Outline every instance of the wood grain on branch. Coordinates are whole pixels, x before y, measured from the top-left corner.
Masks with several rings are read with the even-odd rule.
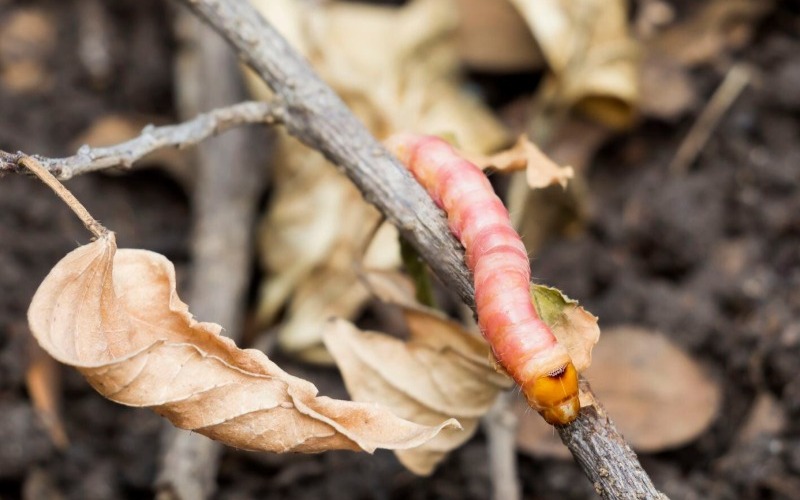
[[[379,209],[417,249],[441,280],[467,304],[474,308],[474,291],[470,274],[463,260],[463,250],[449,231],[443,215],[422,188],[376,140],[347,108],[338,96],[318,77],[307,63],[246,0],[182,0],[237,48],[241,58],[256,71],[286,105],[284,123],[291,134],[322,153],[335,164],[359,187],[365,198]],[[579,420],[559,429],[560,435],[599,494],[605,498],[663,498],[600,405],[583,408]]]
[[[218,135],[232,128],[247,124],[274,124],[280,122],[285,112],[284,106],[278,100],[274,102],[244,102],[210,111],[180,124],[157,127],[150,126],[145,128],[140,135],[133,139],[113,146],[92,148],[87,146],[82,147],[75,155],[63,158],[47,158],[36,155],[28,155],[22,152],[12,153],[0,151],[0,174],[10,172],[21,173],[24,169],[20,168],[19,161],[26,156],[32,156],[60,180],[67,180],[76,175],[116,167],[130,168],[134,162],[159,149],[169,147],[183,148],[195,145],[212,136]]]

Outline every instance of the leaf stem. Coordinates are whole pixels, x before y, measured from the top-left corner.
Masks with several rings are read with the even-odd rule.
[[[78,217],[84,225],[95,237],[100,238],[106,236],[110,231],[92,217],[88,211],[73,194],[44,167],[34,158],[26,155],[17,162],[28,169],[37,176],[40,180],[54,191]]]

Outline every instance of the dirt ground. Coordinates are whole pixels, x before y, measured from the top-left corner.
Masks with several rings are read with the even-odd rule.
[[[723,385],[723,410],[705,435],[678,450],[640,456],[659,489],[674,499],[800,498],[800,194],[800,5],[786,1],[760,23],[755,41],[736,57],[760,69],[760,81],[746,89],[724,119],[687,175],[673,175],[665,168],[699,111],[676,123],[646,122],[604,147],[589,172],[590,215],[586,232],[548,244],[536,258],[536,277],[563,290],[601,318],[601,326],[635,323],[667,332]],[[150,498],[156,473],[160,418],[148,411],[121,407],[99,397],[75,371],[63,369],[64,421],[71,444],[62,451],[56,449],[33,411],[24,381],[31,347],[25,314],[33,292],[54,263],[88,236],[77,220],[45,187],[30,177],[7,176],[0,179],[0,445],[0,498]],[[167,3],[159,0],[104,2],[113,64],[111,74],[99,79],[78,56],[84,33],[79,2],[0,0],[0,22],[22,5],[41,8],[56,21],[57,50],[41,59],[41,82],[31,91],[10,76],[0,82],[0,148],[54,156],[74,153],[76,136],[101,116],[119,112],[174,120],[171,71],[173,50]],[[491,496],[484,436],[480,435],[450,456],[431,478],[418,478],[403,469],[391,453],[361,454],[337,452],[316,456],[255,454],[226,449],[218,479],[220,499],[269,498],[479,499]],[[163,254],[175,262],[179,273],[188,266],[189,195],[162,170],[137,169],[123,175],[85,175],[67,184],[97,218],[117,232],[120,246],[146,248]],[[593,488],[572,462],[519,457],[520,474],[525,498],[593,498]],[[771,412],[782,414],[786,424],[753,437],[743,437],[756,401],[767,396],[777,401]],[[721,78],[713,69],[691,74],[707,98]],[[335,373],[286,362],[289,369],[336,381]]]

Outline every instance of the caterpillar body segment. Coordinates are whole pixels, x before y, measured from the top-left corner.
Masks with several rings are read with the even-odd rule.
[[[476,307],[480,329],[499,363],[520,386],[532,408],[540,412],[547,422],[556,425],[565,425],[578,417],[579,409],[577,373],[565,348],[559,344],[549,328],[538,316],[530,297],[530,267],[527,253],[521,239],[511,225],[507,210],[493,190],[489,181],[480,169],[457,154],[449,144],[437,137],[398,133],[387,141],[387,145],[425,188],[437,205],[446,212],[450,229],[465,248],[467,265],[474,277]]]

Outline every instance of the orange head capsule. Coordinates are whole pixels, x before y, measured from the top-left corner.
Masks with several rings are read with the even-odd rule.
[[[571,362],[554,372],[540,376],[523,385],[522,389],[530,405],[540,413],[546,421],[552,425],[565,425],[573,421],[579,415],[580,405],[578,395],[578,377],[576,369]]]

